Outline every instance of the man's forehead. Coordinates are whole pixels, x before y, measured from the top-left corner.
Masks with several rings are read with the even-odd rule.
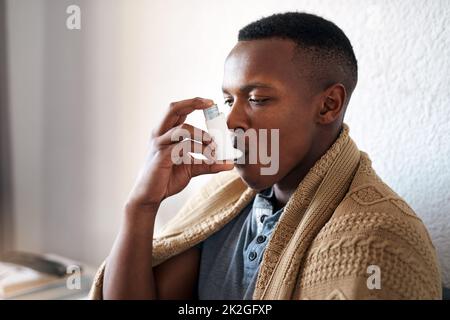
[[[295,45],[292,41],[277,39],[265,39],[263,40],[241,41],[234,47],[225,61],[223,85],[224,91],[234,88],[253,84],[257,84],[263,87],[273,87],[276,82],[290,81],[293,80],[294,70],[293,60]]]

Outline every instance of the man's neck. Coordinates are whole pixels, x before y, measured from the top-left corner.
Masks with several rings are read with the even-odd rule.
[[[328,135],[328,137],[321,137],[317,139],[318,143],[314,143],[313,146],[307,156],[283,178],[273,186],[276,200],[276,210],[285,206],[289,199],[293,193],[312,167],[328,150],[338,137],[341,130],[338,130],[338,134]]]

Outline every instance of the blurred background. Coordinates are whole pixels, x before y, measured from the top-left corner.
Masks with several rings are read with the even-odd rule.
[[[222,103],[221,86],[224,59],[236,42],[238,30],[251,21],[274,13],[295,10],[318,14],[336,23],[351,39],[359,64],[359,81],[348,109],[346,120],[353,138],[361,149],[368,152],[379,175],[411,205],[427,226],[439,254],[446,286],[450,286],[450,61],[450,6],[448,0],[365,0],[287,0],[227,1],[191,0],[85,0],[0,0],[0,85],[1,185],[0,240],[1,250],[16,249],[40,253],[53,252],[97,266],[108,254],[119,226],[122,207],[144,158],[150,132],[171,101],[200,96]],[[165,201],[158,215],[157,229],[176,212],[191,193],[210,177],[196,177],[183,192]],[[81,8],[81,30],[70,30],[66,28],[67,6],[76,4]],[[201,111],[189,117],[188,122],[204,128]]]

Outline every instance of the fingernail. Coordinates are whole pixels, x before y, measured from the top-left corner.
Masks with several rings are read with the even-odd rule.
[[[203,99],[204,103],[210,105],[214,104],[214,101],[209,99]]]

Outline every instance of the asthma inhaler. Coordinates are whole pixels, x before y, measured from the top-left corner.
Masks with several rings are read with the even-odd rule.
[[[215,104],[210,107],[203,110],[206,122],[208,132],[216,144],[217,145],[216,152],[216,160],[234,160],[241,157],[244,154],[239,150],[234,148],[232,144],[231,137],[226,122],[225,115],[219,111],[217,104]]]

